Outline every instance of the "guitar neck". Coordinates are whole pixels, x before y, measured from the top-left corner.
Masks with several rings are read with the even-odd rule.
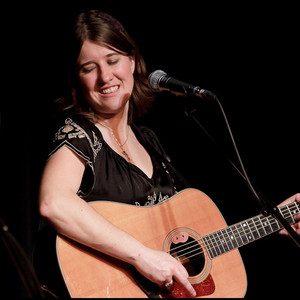
[[[211,259],[239,247],[243,246],[282,229],[282,225],[274,218],[271,216],[267,216],[259,215],[254,217],[235,224],[228,227],[207,235],[202,238],[209,252]],[[283,218],[287,220],[289,224],[295,223],[294,216],[295,214],[300,212],[299,203],[294,202],[287,205],[280,207],[279,210]]]

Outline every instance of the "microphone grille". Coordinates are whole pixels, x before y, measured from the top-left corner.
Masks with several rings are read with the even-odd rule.
[[[153,90],[159,90],[159,85],[160,81],[163,76],[167,75],[164,71],[160,70],[157,70],[153,72],[149,75],[148,81],[150,85]]]

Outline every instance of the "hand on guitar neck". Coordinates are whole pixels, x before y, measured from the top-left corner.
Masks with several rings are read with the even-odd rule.
[[[300,193],[298,193],[288,198],[280,204],[277,206],[280,207],[287,204],[295,202],[300,203]],[[294,230],[300,235],[300,215],[299,213],[295,215],[294,216],[295,223],[292,225],[291,225]],[[284,229],[283,229],[279,231],[279,235],[280,234],[288,236],[288,232]]]

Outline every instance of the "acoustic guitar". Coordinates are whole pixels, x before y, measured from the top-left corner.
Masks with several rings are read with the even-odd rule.
[[[238,248],[279,230],[283,227],[271,216],[258,215],[228,227],[222,215],[212,200],[204,193],[196,189],[187,189],[180,192],[166,201],[154,206],[142,207],[106,201],[95,201],[89,203],[96,211],[118,227],[131,235],[150,248],[166,251],[179,260],[187,268],[189,275],[189,280],[197,291],[197,297],[211,297],[216,298],[233,297],[243,297],[247,289],[247,279],[245,269]],[[71,297],[116,298],[141,298],[150,297],[171,298],[189,297],[184,288],[175,282],[172,293],[162,290],[142,276],[129,265],[123,262],[75,242],[61,235],[57,235],[56,242],[57,257],[62,275]],[[294,215],[300,211],[299,204],[296,202],[280,207],[280,213],[290,224],[294,223]]]

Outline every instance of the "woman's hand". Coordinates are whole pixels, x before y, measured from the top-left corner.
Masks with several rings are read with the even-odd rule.
[[[188,273],[184,266],[176,259],[167,253],[165,252],[146,248],[147,250],[141,255],[136,259],[135,268],[144,276],[153,282],[157,284],[162,288],[165,286],[171,293],[173,286],[173,280],[175,280],[185,288],[192,296],[196,296],[196,292],[188,280]]]
[[[290,197],[278,205],[279,208],[280,206],[295,202],[300,203],[300,193],[298,193]],[[294,219],[296,223],[292,225],[292,227],[300,236],[300,213],[294,215]],[[288,232],[285,230],[287,229],[283,229],[278,232],[283,235],[288,235]]]

